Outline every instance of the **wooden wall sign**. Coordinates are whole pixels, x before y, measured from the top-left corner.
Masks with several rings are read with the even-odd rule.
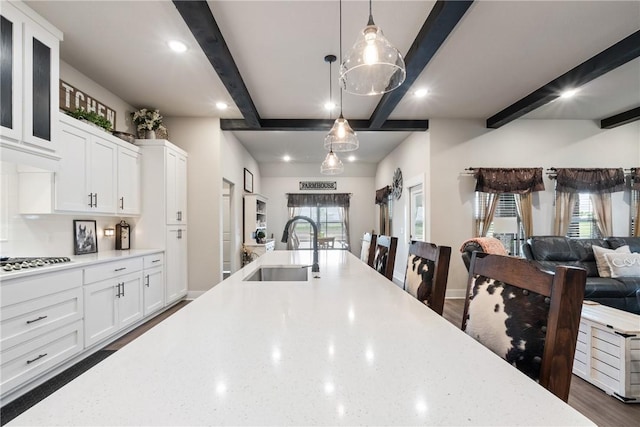
[[[300,181],[299,184],[299,190],[337,190],[337,181]]]
[[[59,84],[59,101],[60,109],[67,111],[74,111],[81,108],[89,112],[94,111],[100,116],[104,117],[112,123],[114,130],[116,127],[116,112],[111,108],[82,91],[67,83],[60,79]]]

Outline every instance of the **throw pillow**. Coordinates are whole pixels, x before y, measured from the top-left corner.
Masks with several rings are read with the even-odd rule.
[[[609,266],[605,258],[605,254],[610,253],[630,253],[630,247],[627,245],[622,246],[614,250],[612,249],[604,248],[593,244],[592,248],[595,258],[598,272],[600,277],[611,277],[611,271]]]
[[[607,253],[605,256],[611,270],[611,278],[624,277],[640,277],[640,253],[632,253],[628,254],[620,253]]]

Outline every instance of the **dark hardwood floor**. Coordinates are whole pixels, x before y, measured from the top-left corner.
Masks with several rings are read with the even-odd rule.
[[[598,388],[576,376],[573,374],[568,404],[590,419],[600,427],[636,427],[640,426],[640,403],[632,404],[626,404],[608,395]],[[443,316],[457,327],[461,326],[464,303],[464,299],[447,299],[445,302]]]

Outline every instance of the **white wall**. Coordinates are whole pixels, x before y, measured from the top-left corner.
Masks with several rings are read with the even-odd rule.
[[[231,229],[233,244],[231,249],[232,257],[232,272],[235,272],[241,265],[241,251],[243,240],[243,203],[242,196],[244,192],[244,170],[245,168],[253,174],[253,189],[254,193],[260,193],[261,185],[260,169],[257,162],[246,150],[232,133],[223,131],[221,140],[222,144],[222,159],[225,159],[221,162],[222,174],[222,178],[233,184],[233,192],[231,196]]]
[[[429,208],[429,176],[426,172],[430,161],[430,132],[416,132],[410,136],[392,152],[379,163],[375,179],[375,188],[379,189],[387,185],[391,185],[394,172],[397,168],[401,169],[404,183],[402,197],[391,202],[391,235],[398,238],[398,246],[396,254],[396,263],[394,269],[394,280],[398,285],[404,281],[410,236],[409,215],[409,199],[408,188],[412,185],[422,184],[425,204],[425,213]],[[429,241],[430,221],[426,217],[425,228],[425,240]],[[376,207],[376,220],[375,231],[379,234],[379,207]]]
[[[351,193],[349,216],[350,220],[350,232],[351,252],[359,257],[361,244],[361,239],[364,233],[371,230],[374,226],[375,211],[376,207],[374,202],[375,196],[374,181],[373,177],[332,177],[324,176],[320,178],[316,176],[284,177],[269,177],[263,176],[261,193],[268,198],[268,221],[267,236],[273,234],[276,244],[276,249],[286,249],[286,245],[280,242],[285,224],[289,220],[286,193],[300,193],[299,186],[299,181],[337,181],[337,190],[330,193]]]
[[[84,93],[90,95],[116,112],[116,123],[114,129],[125,132],[136,134],[135,127],[132,123],[130,113],[136,109],[103,87],[99,85],[72,67],[64,61],[60,61],[60,79],[73,86]]]
[[[633,123],[610,130],[602,130],[593,121],[579,120],[517,120],[497,130],[487,129],[483,120],[430,119],[429,158],[430,162],[423,167],[430,183],[430,208],[427,215],[427,221],[431,229],[428,240],[434,243],[453,247],[447,294],[451,296],[464,297],[467,274],[459,254],[460,244],[473,235],[472,203],[474,198],[474,179],[463,171],[468,167],[602,167],[637,167],[640,163],[640,123]],[[552,234],[554,182],[545,177],[545,191],[537,193],[534,198],[534,235]],[[416,168],[416,158],[405,156],[407,148],[404,143],[380,163],[376,177],[376,189],[390,181],[392,170],[399,166],[404,171]],[[615,193],[613,199],[614,209],[614,234],[623,235],[628,234],[629,203],[622,193]],[[403,269],[397,265],[404,260],[397,256],[396,272]]]

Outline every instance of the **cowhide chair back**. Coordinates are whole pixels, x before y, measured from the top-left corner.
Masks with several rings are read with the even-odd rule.
[[[370,262],[369,260],[373,260],[373,252],[375,248],[377,237],[377,235],[370,233],[364,233],[362,240],[362,246],[361,250],[360,259],[364,262],[373,267],[373,261]]]
[[[369,264],[373,266],[373,268],[390,280],[393,278],[393,272],[398,241],[397,237],[393,237],[380,235],[377,237]]]
[[[580,268],[565,266],[556,267],[555,274],[541,271],[530,261],[519,258],[475,252],[471,259],[466,299],[462,327],[464,331],[566,402],[568,397],[586,279],[586,271]]]
[[[415,241],[410,244],[408,254],[407,267],[404,284],[404,289],[413,296],[428,306],[441,316],[443,311],[448,274],[451,254],[451,247],[445,246],[440,246],[430,243]]]

